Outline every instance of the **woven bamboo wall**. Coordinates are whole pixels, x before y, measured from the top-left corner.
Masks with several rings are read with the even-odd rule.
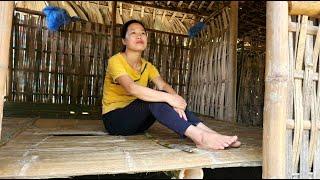
[[[9,100],[16,102],[25,102],[66,104],[101,105],[101,95],[104,76],[105,59],[107,58],[110,29],[108,26],[86,22],[73,22],[69,25],[64,27],[58,32],[49,31],[46,27],[44,16],[37,16],[26,14],[15,13],[13,29],[12,52],[12,59],[10,62],[10,73]]]
[[[101,106],[102,90],[105,71],[111,42],[110,35],[111,31],[110,26],[95,23],[85,22],[72,22],[71,24],[61,28],[58,32],[54,32],[47,30],[44,16],[16,12],[14,18],[12,45],[12,50],[10,64],[10,72],[9,83],[7,94],[7,99],[11,102],[23,102],[53,104],[71,104],[91,106]],[[187,97],[187,88],[189,75],[190,57],[190,40],[186,35],[168,34],[163,32],[148,30],[148,46],[144,53],[144,57],[157,67],[164,80],[168,81],[178,93],[184,97]],[[120,51],[122,47],[120,32],[121,26],[116,26],[116,52]]]
[[[319,81],[320,77],[319,68],[320,68],[319,61],[320,39],[319,19],[308,18],[307,16],[289,16],[289,64],[290,70],[289,77],[290,81],[289,86],[290,92],[288,97],[289,117],[287,125],[287,141],[288,145],[287,158],[287,178],[320,178],[320,163],[319,132],[320,110],[320,85]]]
[[[195,38],[192,45],[192,62],[190,83],[189,90],[188,102],[192,111],[205,115],[208,115],[217,119],[225,119],[225,113],[226,107],[225,100],[226,94],[227,72],[226,72],[229,61],[230,63],[228,45],[230,40],[229,27],[230,18],[229,17],[229,9],[225,8],[222,13],[216,16],[210,23],[205,30],[201,31],[200,37]]]
[[[265,56],[265,49],[260,49],[260,50],[252,48],[252,43],[250,48],[242,47],[240,52],[238,54],[238,78],[237,101],[237,121],[242,124],[253,126],[258,126],[262,127],[263,123],[263,117],[264,95],[264,90]]]

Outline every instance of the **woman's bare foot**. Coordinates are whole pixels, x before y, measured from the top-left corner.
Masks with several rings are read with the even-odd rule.
[[[218,134],[220,134],[215,131],[211,129],[202,123],[200,123],[195,127],[197,127],[208,132]],[[237,148],[241,146],[241,142],[237,140],[236,141],[231,143],[230,146],[227,147]]]
[[[210,150],[222,150],[234,144],[238,146],[237,139],[239,137],[235,136],[227,136],[215,133],[207,132],[207,131],[203,133],[203,135],[201,141],[196,143],[196,145],[198,148]]]
[[[230,147],[235,148],[239,148],[241,146],[241,142],[237,140],[238,141],[233,142],[235,143],[230,144],[229,148]]]

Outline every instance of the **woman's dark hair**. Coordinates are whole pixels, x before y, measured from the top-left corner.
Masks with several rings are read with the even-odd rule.
[[[122,27],[121,32],[121,38],[124,39],[125,39],[126,34],[128,30],[128,28],[131,24],[136,23],[140,24],[144,29],[145,31],[145,27],[144,25],[141,21],[135,20],[131,20],[127,21]],[[126,46],[123,47],[121,52],[125,52],[126,48]]]

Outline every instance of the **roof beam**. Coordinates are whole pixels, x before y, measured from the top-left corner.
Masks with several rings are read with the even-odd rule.
[[[193,5],[194,1],[191,1],[188,7],[188,9],[191,9],[192,5]]]
[[[119,3],[120,9],[120,15],[122,15],[122,2]]]
[[[199,6],[198,10],[200,10],[203,6],[205,2],[206,1],[202,1],[200,5]]]
[[[179,1],[178,5],[177,6],[178,8],[182,5],[183,1]]]
[[[132,17],[133,13],[134,5],[132,5],[130,11],[130,17]]]
[[[169,12],[174,12],[181,13],[185,14],[185,13],[196,16],[201,17],[205,17],[210,15],[211,14],[205,11],[201,11],[201,12],[196,10],[188,9],[175,9],[167,7],[163,7],[159,5],[146,4],[141,2],[131,1],[119,1],[117,2],[122,2],[124,4],[130,4],[152,8],[156,8],[160,10],[165,10]],[[194,2],[195,1],[192,1],[192,5]]]
[[[181,22],[183,22],[187,15],[188,14],[184,14],[182,20],[181,18]]]
[[[156,14],[156,8],[154,8],[153,13],[153,20],[155,20]]]
[[[144,8],[146,7],[141,7],[141,18],[145,17],[144,16]]]
[[[175,17],[176,13],[177,12],[174,12],[169,21],[170,23],[174,17]]]
[[[211,10],[212,5],[214,4],[214,0],[213,2],[212,0],[207,8],[207,10]]]
[[[166,11],[164,11],[161,19],[161,21],[162,23],[165,17]]]

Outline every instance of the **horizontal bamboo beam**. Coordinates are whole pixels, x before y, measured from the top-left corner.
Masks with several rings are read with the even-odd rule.
[[[291,130],[294,129],[295,125],[295,121],[293,119],[289,119],[288,121],[287,119],[287,123],[286,128]],[[303,129],[306,130],[310,130],[311,128],[311,124],[310,120],[304,120],[303,123]],[[318,122],[316,126],[317,130],[318,130],[320,129],[320,125]]]
[[[289,14],[292,15],[307,15],[307,16],[319,18],[320,16],[320,1],[290,1],[288,2]]]

